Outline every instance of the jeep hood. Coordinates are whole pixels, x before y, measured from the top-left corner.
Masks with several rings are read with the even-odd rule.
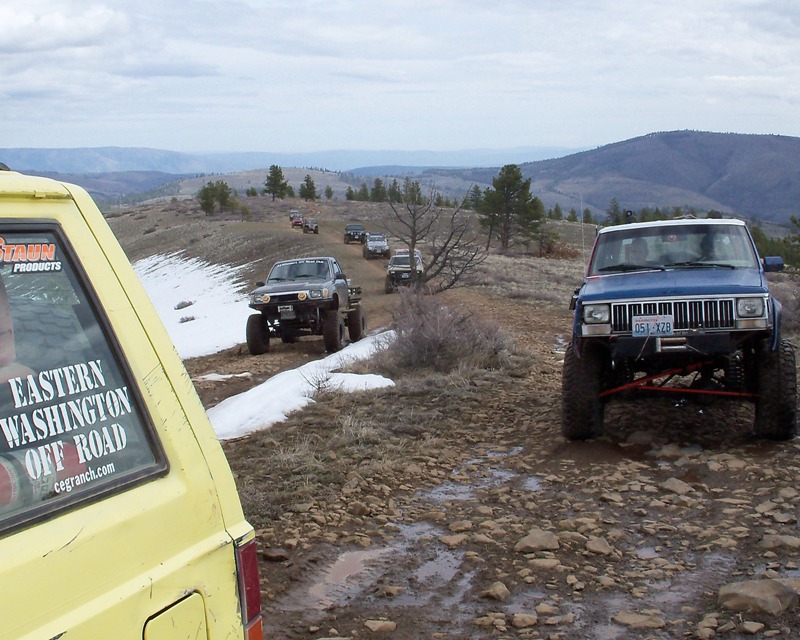
[[[580,295],[581,302],[592,301],[637,298],[685,297],[694,296],[743,294],[762,294],[767,292],[767,286],[761,270],[750,268],[704,268],[677,268],[664,271],[654,270],[609,274],[588,277],[581,288]]]

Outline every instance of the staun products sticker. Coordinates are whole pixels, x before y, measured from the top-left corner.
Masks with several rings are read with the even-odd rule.
[[[56,245],[52,243],[7,243],[4,237],[0,236],[0,264],[10,264],[12,268],[12,273],[32,273],[61,271],[62,267],[61,261],[56,259]]]

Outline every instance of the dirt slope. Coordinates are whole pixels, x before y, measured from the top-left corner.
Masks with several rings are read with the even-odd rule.
[[[724,584],[752,578],[798,578],[798,442],[766,443],[750,439],[751,407],[731,404],[689,405],[663,400],[609,406],[607,436],[587,443],[569,443],[560,438],[560,363],[571,323],[566,304],[581,275],[581,262],[522,258],[494,258],[481,286],[448,294],[452,301],[470,305],[514,336],[519,352],[509,369],[470,376],[420,374],[387,390],[348,395],[329,393],[279,426],[224,444],[249,519],[257,528],[261,550],[263,600],[268,638],[513,638],[584,639],[716,637],[797,637],[800,632],[796,611],[774,615],[729,611],[718,604],[718,592]],[[357,245],[344,245],[339,234],[346,220],[377,214],[317,204],[321,233],[310,237],[289,229],[285,212],[264,202],[255,222],[209,219],[184,211],[135,211],[111,220],[118,233],[139,227],[154,230],[126,241],[129,254],[182,249],[210,260],[252,265],[252,280],[261,278],[274,258],[302,254],[335,254],[353,280],[364,285],[370,328],[387,325],[399,297],[382,294],[382,261],[364,261]],[[259,357],[250,357],[243,345],[219,354],[186,362],[190,374],[251,372],[252,377],[196,385],[207,407],[284,369],[324,355],[321,339],[306,338]]]

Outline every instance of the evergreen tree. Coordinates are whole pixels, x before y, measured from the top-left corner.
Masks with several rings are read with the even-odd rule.
[[[389,202],[398,204],[403,202],[402,193],[400,189],[399,185],[396,179],[393,179],[392,183],[387,190],[387,198]]]
[[[356,195],[356,200],[359,201],[366,202],[370,200],[370,196],[369,189],[365,182],[362,182],[361,186],[358,191]]]
[[[306,201],[312,200],[313,201],[319,198],[314,181],[309,174],[305,175],[303,183],[299,186],[299,196]]]
[[[613,225],[621,224],[625,221],[624,214],[620,205],[616,198],[612,198],[606,211],[608,224]]]
[[[281,167],[277,165],[270,165],[269,172],[265,184],[265,194],[271,195],[273,202],[276,198],[283,199],[288,195],[288,183],[285,179]]]
[[[466,208],[470,209],[474,211],[479,211],[483,200],[483,195],[479,186],[474,184],[470,189],[467,195],[466,200]]]
[[[492,180],[493,188],[485,190],[481,211],[481,223],[488,231],[487,246],[493,236],[499,237],[501,250],[507,250],[516,239],[530,240],[544,216],[544,209],[540,200],[535,208],[530,190],[531,179],[524,180],[518,165],[511,164],[502,167],[497,177]]]
[[[375,178],[372,188],[370,192],[369,199],[372,202],[384,202],[388,199],[387,195],[387,191],[385,186],[383,182],[380,178]]]
[[[334,193],[332,187],[329,185],[327,185],[324,190],[325,196],[327,200],[331,200],[333,197]]]
[[[220,180],[213,182],[209,182],[199,190],[198,195],[200,202],[201,210],[208,215],[213,215],[215,212],[217,202],[222,210],[233,208],[234,204],[231,188],[226,182]]]
[[[355,200],[356,195],[354,190],[352,186],[348,185],[348,186],[345,193],[345,197],[347,201],[351,201]]]
[[[215,211],[215,197],[211,181],[201,188],[198,194],[198,198],[200,202],[200,208],[207,216],[213,215]]]

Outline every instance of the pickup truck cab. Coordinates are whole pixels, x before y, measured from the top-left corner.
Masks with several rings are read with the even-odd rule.
[[[795,348],[780,333],[782,306],[770,293],[766,273],[784,268],[780,257],[760,259],[750,233],[743,221],[732,219],[679,219],[606,227],[598,230],[584,282],[572,297],[573,335],[566,352],[562,382],[562,433],[570,439],[584,439],[602,434],[604,406],[609,400],[645,393],[669,393],[675,396],[746,400],[755,403],[754,432],[762,438],[789,439],[796,433],[797,407]]]
[[[0,638],[174,640],[189,638],[258,640],[263,637],[255,533],[244,517],[231,472],[212,427],[169,336],[102,214],[81,187],[0,169],[0,558],[0,582],[3,586]]]

